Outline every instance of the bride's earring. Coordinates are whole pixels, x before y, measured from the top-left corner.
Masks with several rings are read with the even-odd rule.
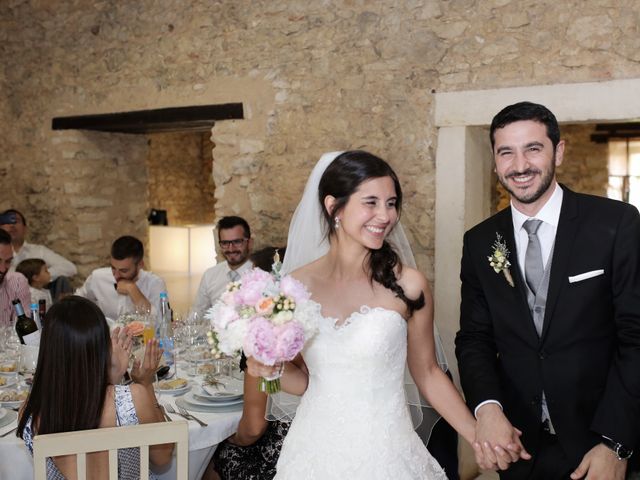
[[[334,229],[336,229],[336,230],[340,228],[340,219],[339,217],[335,217],[334,222]]]

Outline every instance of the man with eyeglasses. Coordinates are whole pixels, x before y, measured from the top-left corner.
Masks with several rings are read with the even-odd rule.
[[[220,250],[226,261],[219,263],[204,272],[193,306],[194,310],[204,314],[224,292],[229,282],[239,280],[242,274],[254,267],[249,258],[252,247],[252,241],[249,224],[243,218],[236,216],[225,216],[218,221],[217,226]]]

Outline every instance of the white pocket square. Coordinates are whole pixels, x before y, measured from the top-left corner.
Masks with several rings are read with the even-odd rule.
[[[603,275],[604,273],[604,269],[598,269],[600,270],[595,270],[587,272],[573,276],[568,276],[569,283],[573,283],[578,282],[598,276]]]

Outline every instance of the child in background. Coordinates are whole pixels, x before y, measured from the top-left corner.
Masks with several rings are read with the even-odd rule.
[[[44,260],[32,258],[24,260],[17,265],[16,270],[27,278],[30,287],[31,301],[34,303],[38,303],[40,299],[45,299],[47,311],[52,304],[51,292],[45,287],[51,280],[51,275]]]

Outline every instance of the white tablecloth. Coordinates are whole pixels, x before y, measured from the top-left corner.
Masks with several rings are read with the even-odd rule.
[[[189,421],[189,480],[199,480],[213,455],[215,449],[220,442],[235,432],[242,412],[238,411],[220,413],[198,412],[191,412],[209,425],[205,428],[193,421]],[[0,480],[33,480],[33,460],[22,440],[11,433],[6,437],[0,438]],[[161,393],[158,397],[161,404],[171,403],[175,407],[175,397]],[[176,479],[174,461],[170,470],[161,476],[162,480]],[[0,429],[0,435],[16,427],[16,421]],[[169,414],[171,418],[182,419],[179,415]]]

